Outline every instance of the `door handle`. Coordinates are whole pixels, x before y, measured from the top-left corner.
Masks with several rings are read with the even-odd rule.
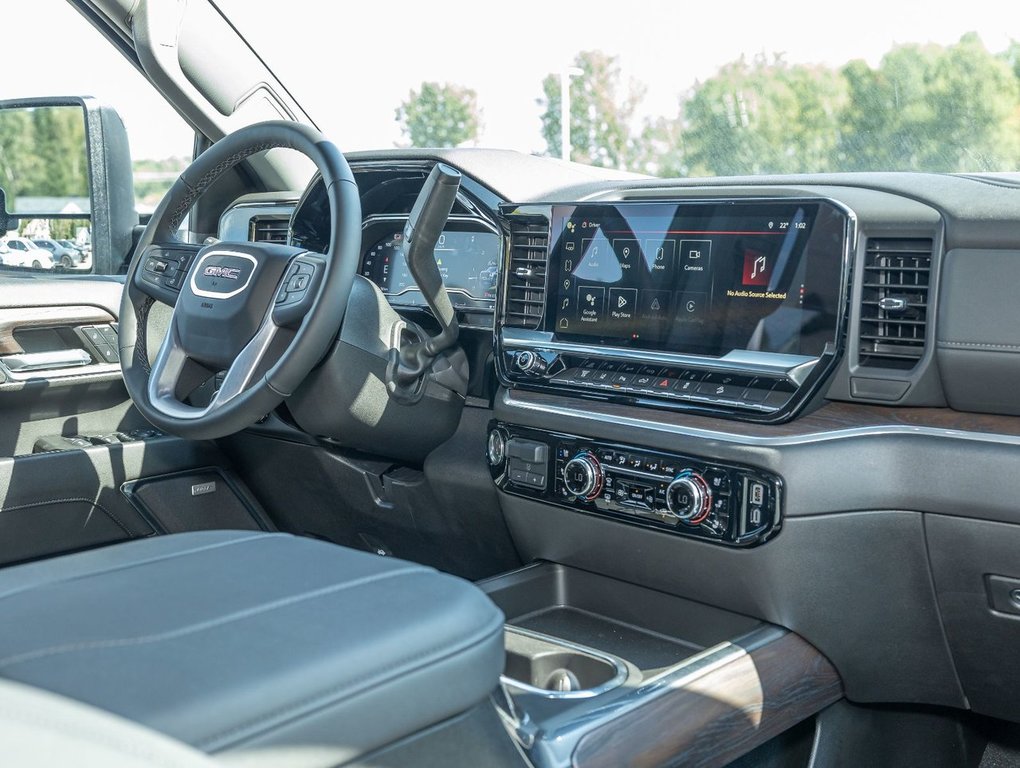
[[[83,349],[66,349],[34,353],[22,353],[0,357],[0,361],[13,373],[18,372],[39,371],[64,368],[84,366],[92,363],[92,357]]]

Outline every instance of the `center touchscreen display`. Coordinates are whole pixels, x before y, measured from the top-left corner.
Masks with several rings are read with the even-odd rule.
[[[553,206],[548,324],[558,339],[684,353],[721,356],[735,349],[816,356],[835,338],[841,291],[847,222],[845,214],[825,201],[603,204]]]

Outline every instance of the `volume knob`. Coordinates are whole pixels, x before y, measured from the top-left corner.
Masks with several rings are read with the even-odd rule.
[[[667,488],[666,500],[669,511],[682,522],[689,525],[698,525],[706,519],[711,511],[712,501],[712,494],[707,482],[700,474],[690,469],[685,469],[677,475]]]
[[[514,359],[514,363],[519,372],[531,375],[541,375],[545,373],[548,367],[544,359],[536,352],[529,350],[525,350],[518,353]]]
[[[589,451],[583,451],[576,455],[565,464],[563,471],[564,486],[571,495],[590,501],[597,497],[601,493],[604,483],[604,473],[598,459]]]

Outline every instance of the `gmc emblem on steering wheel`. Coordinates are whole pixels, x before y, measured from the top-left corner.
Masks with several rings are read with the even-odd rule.
[[[210,265],[206,267],[203,273],[207,277],[224,278],[234,280],[239,279],[241,270],[237,268]]]

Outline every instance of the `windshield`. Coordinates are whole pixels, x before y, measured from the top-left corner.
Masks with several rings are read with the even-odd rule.
[[[217,0],[221,8],[322,129],[346,150],[418,146],[486,146],[560,157],[568,153],[573,161],[663,176],[697,176],[869,170],[1014,171],[1020,168],[1020,23],[1020,14],[1007,2],[938,3],[862,0],[850,8],[812,3],[576,2],[521,1],[480,14],[476,2],[325,4],[311,0],[288,0],[284,14],[275,0]]]

